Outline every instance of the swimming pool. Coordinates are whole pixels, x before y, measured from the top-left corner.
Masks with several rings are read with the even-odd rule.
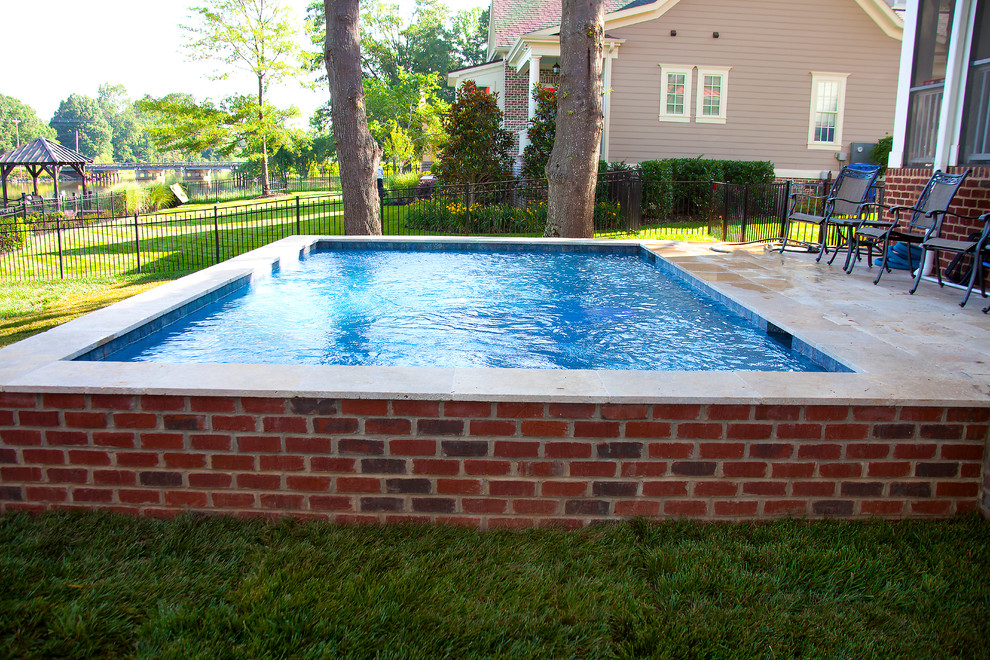
[[[785,516],[945,516],[990,506],[986,443],[990,426],[990,317],[958,310],[957,296],[932,287],[908,297],[909,280],[903,273],[891,273],[876,287],[865,269],[850,276],[804,255],[738,251],[716,255],[705,245],[576,240],[452,239],[442,246],[597,250],[621,246],[696,286],[795,349],[850,366],[848,372],[679,371],[126,362],[76,360],[80,355],[112,355],[119,342],[147,335],[325,247],[349,244],[388,249],[429,249],[437,238],[293,237],[161,286],[0,350],[0,511],[90,507],[158,517],[189,511],[243,515],[285,515],[345,522],[434,522],[485,527],[554,525],[578,526],[635,515],[730,520]]]
[[[826,371],[825,367],[788,346],[789,337],[773,336],[753,322],[648,259],[644,251],[622,246],[594,251],[498,244],[483,250],[453,249],[441,244],[397,245],[391,249],[355,244],[333,248],[322,246],[297,262],[286,262],[270,277],[251,282],[143,337],[133,333],[98,354],[111,361],[270,364],[323,364],[371,366],[722,371]]]

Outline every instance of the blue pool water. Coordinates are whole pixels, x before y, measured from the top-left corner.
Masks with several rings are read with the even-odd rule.
[[[291,267],[245,287],[106,357],[114,361],[363,365],[569,369],[822,371],[822,367],[792,351],[725,306],[663,272],[638,255],[532,251],[480,252],[364,249],[315,252]]]

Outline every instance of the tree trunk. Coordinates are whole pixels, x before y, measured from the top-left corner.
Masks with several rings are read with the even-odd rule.
[[[324,0],[326,19],[325,61],[330,88],[333,131],[340,170],[341,187],[343,196],[345,233],[349,235],[382,235],[381,210],[376,181],[382,150],[368,131],[362,79],[359,33],[359,0]]]
[[[593,221],[595,189],[602,131],[603,87],[602,83],[604,0],[563,0],[560,32],[561,72],[557,95],[556,138],[546,170],[548,182],[548,219],[545,236],[589,238],[595,234]]]
[[[267,149],[267,133],[264,126],[264,110],[263,106],[264,100],[264,84],[262,75],[258,75],[259,126],[261,131],[262,145],[262,195],[266,197],[270,195],[269,167]]]

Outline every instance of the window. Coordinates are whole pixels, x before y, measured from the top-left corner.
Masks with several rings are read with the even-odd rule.
[[[726,123],[726,109],[728,73],[729,68],[698,68],[698,84],[695,121],[702,123]]]
[[[686,122],[690,121],[690,93],[692,81],[692,67],[661,65],[661,92],[659,117],[661,121],[671,121]]]
[[[808,146],[812,149],[840,150],[842,143],[842,127],[847,74],[823,73],[812,72],[812,88]]]

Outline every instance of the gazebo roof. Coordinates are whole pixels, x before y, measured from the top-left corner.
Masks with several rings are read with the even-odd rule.
[[[11,165],[56,165],[60,166],[67,165],[81,165],[94,162],[91,159],[54,141],[49,140],[43,137],[39,137],[31,142],[27,143],[8,153],[0,155],[0,164]]]

